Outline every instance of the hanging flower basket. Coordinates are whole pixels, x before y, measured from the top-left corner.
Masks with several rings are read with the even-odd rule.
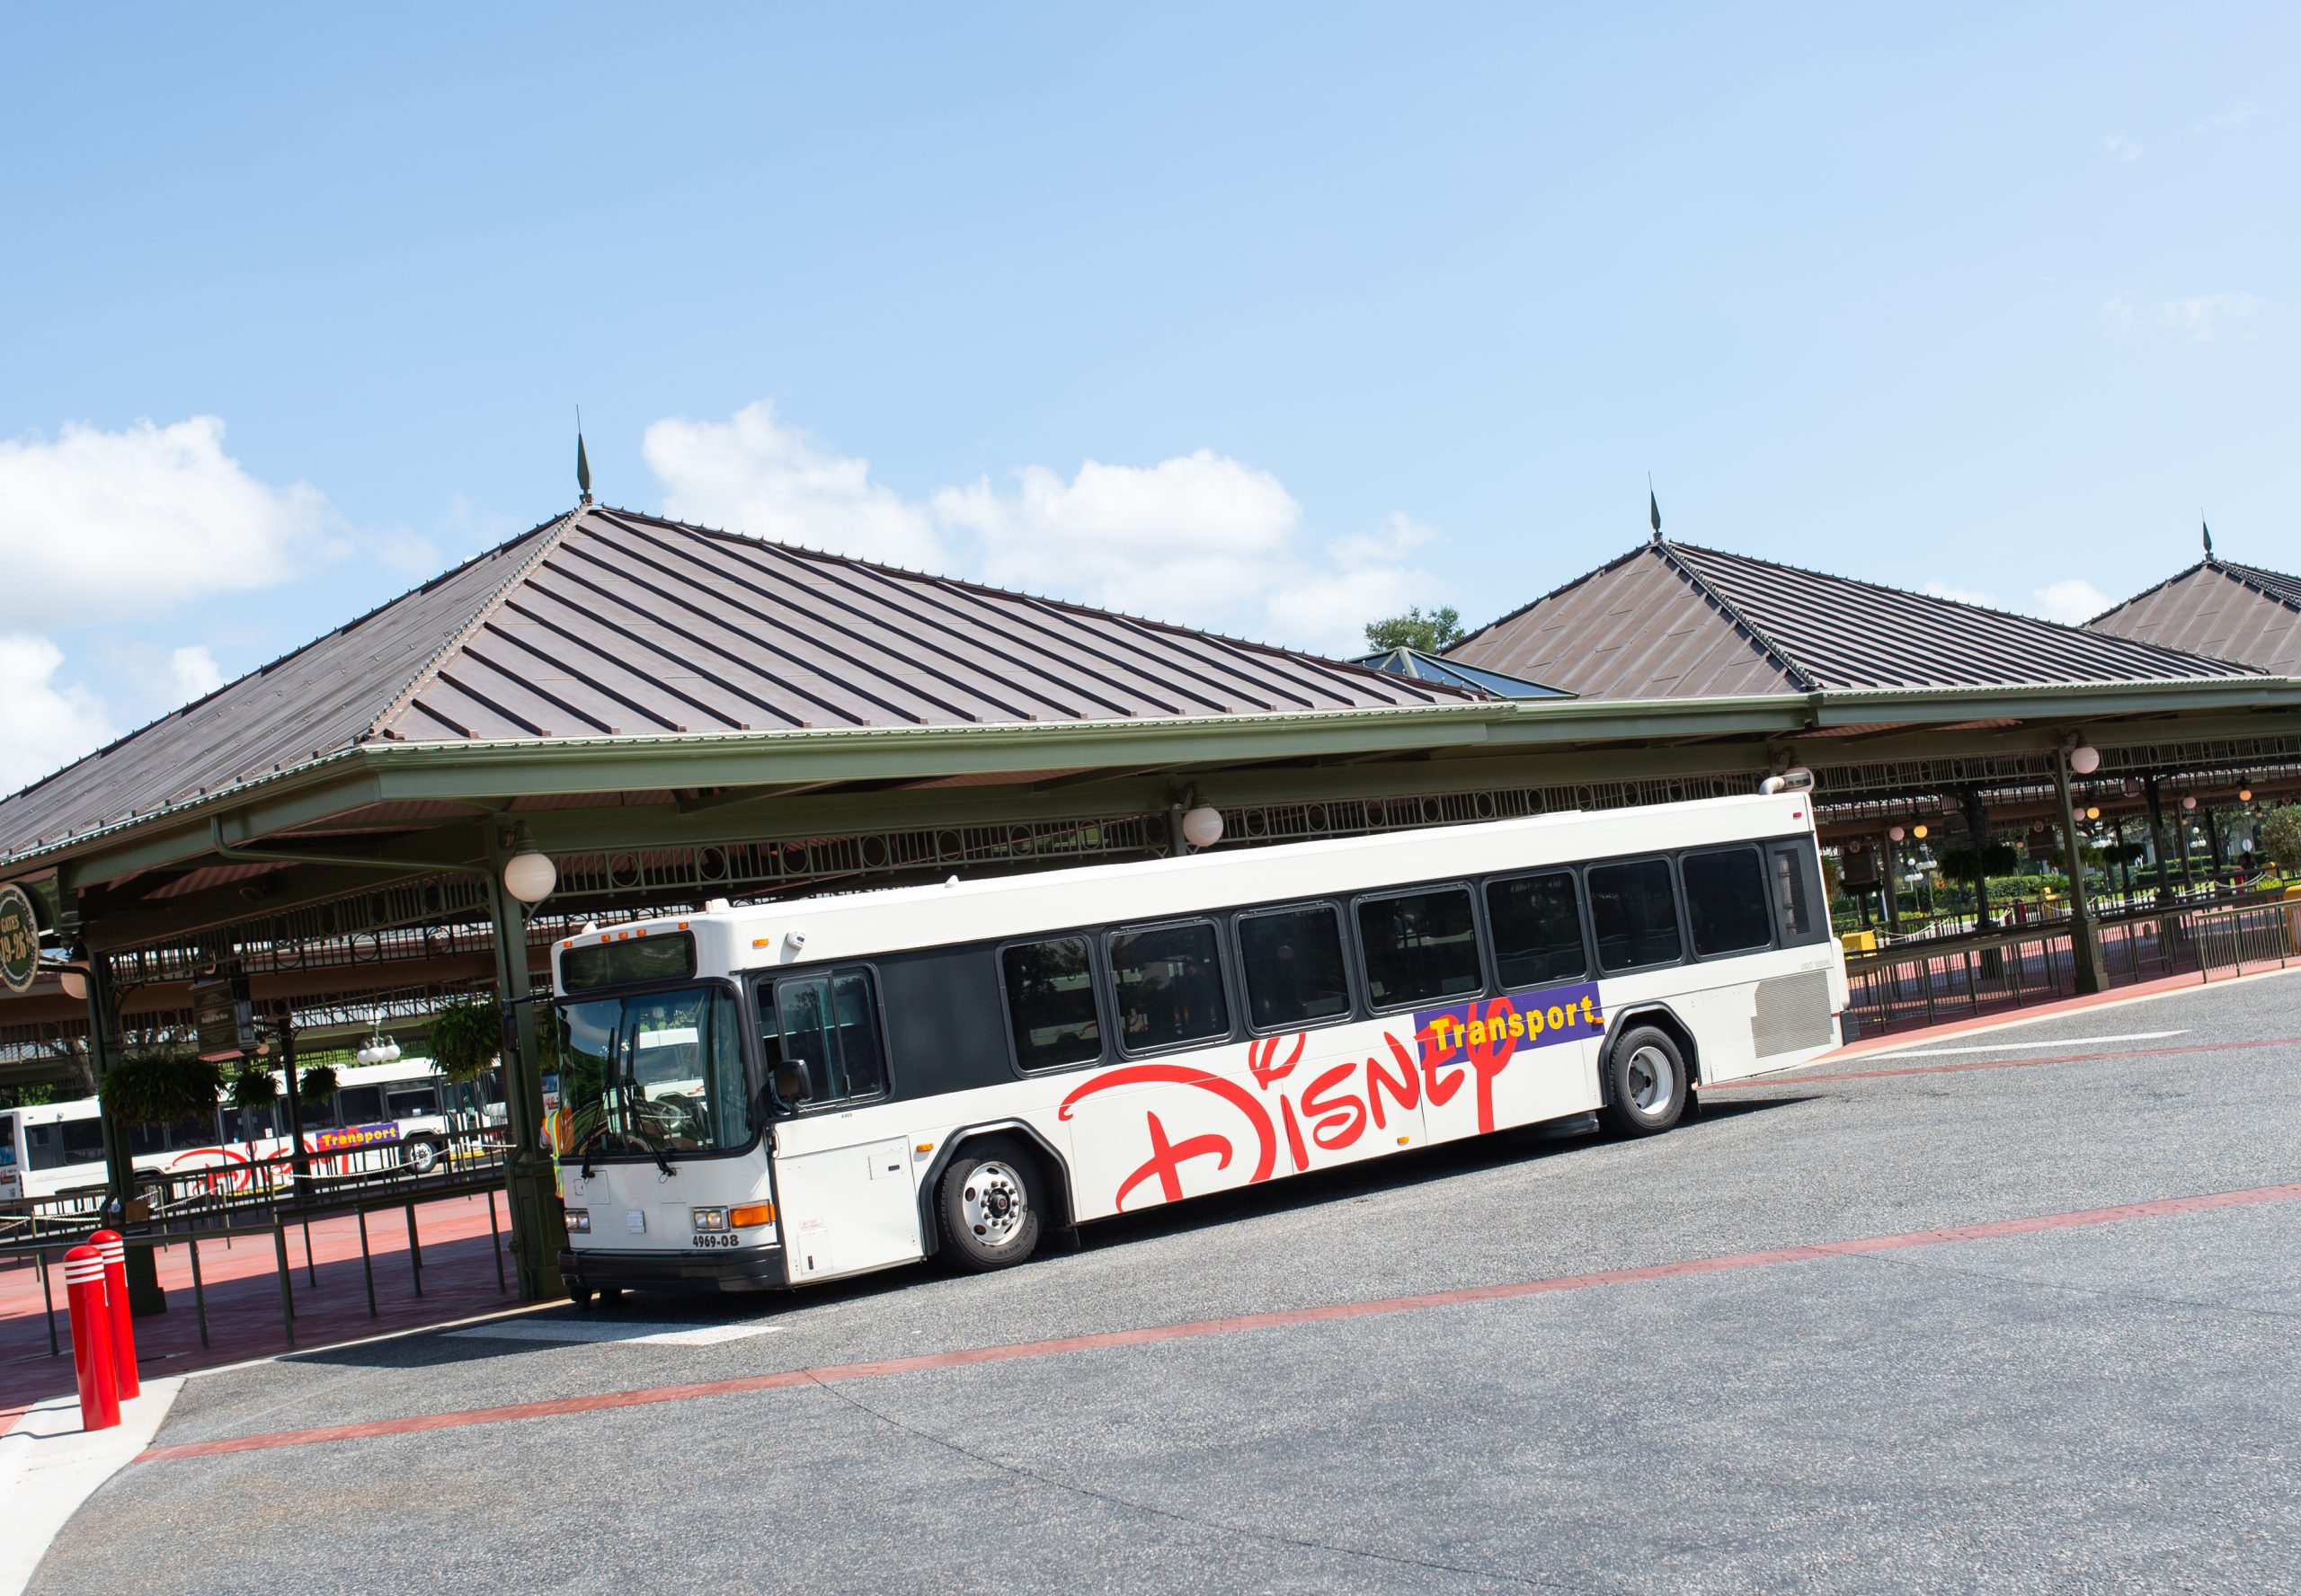
[[[445,1006],[433,1014],[430,1025],[428,1048],[435,1072],[451,1082],[466,1083],[481,1078],[493,1065],[502,1045],[502,1026],[498,1006],[490,998],[475,998]]]
[[[330,1107],[338,1086],[338,1073],[333,1066],[322,1064],[306,1068],[301,1071],[298,1085],[298,1099],[305,1106],[317,1108]]]
[[[280,1086],[277,1078],[270,1069],[254,1061],[249,1061],[232,1075],[229,1085],[229,1099],[233,1108],[243,1111],[261,1110],[275,1103],[280,1095]]]
[[[165,1124],[214,1114],[224,1081],[220,1067],[186,1053],[150,1052],[129,1055],[107,1072],[100,1086],[101,1100],[117,1119],[129,1123]]]

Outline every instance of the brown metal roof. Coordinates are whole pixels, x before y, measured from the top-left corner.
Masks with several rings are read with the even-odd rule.
[[[2252,668],[2191,652],[1657,538],[1481,629],[1450,651],[1450,658],[1559,685],[1590,699],[1626,699],[1893,688],[2184,679],[2253,674]]]
[[[440,742],[785,730],[1073,722],[1345,710],[1463,702],[1469,696],[1448,687],[1158,623],[604,508],[585,508],[527,533],[0,802],[0,849],[13,851],[366,741]]]
[[[2208,557],[2087,623],[2089,628],[2163,646],[2193,650],[2240,661],[2277,675],[2301,676],[2301,578]]]

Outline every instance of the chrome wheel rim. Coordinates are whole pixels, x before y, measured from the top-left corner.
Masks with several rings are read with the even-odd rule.
[[[962,1211],[966,1227],[978,1240],[989,1246],[999,1246],[1012,1240],[1020,1230],[1027,1215],[1027,1194],[1021,1179],[1012,1167],[995,1159],[978,1166],[967,1177],[962,1190]]]
[[[1643,1114],[1654,1114],[1665,1109],[1675,1093],[1676,1068],[1666,1053],[1651,1045],[1639,1047],[1631,1055],[1626,1073],[1630,1095],[1633,1106]]]
[[[437,1162],[437,1151],[429,1143],[418,1143],[413,1145],[410,1151],[409,1161],[418,1174],[428,1173]]]

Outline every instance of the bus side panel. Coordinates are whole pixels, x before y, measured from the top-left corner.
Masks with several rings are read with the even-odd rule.
[[[1597,982],[1579,981],[1523,990],[1455,1005],[1419,1010],[1411,1016],[1415,1048],[1422,1070],[1426,1136],[1430,1141],[1444,1141],[1585,1113],[1595,1106],[1595,1051],[1604,1032],[1606,1013]]]

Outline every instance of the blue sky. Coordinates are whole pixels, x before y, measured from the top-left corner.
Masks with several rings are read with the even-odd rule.
[[[2227,555],[2294,568],[2301,99],[2289,92],[2301,18],[2291,7],[2038,10],[1167,6],[1118,17],[1108,8],[464,8],[15,13],[0,208],[0,536],[18,602],[0,628],[0,776],[10,786],[566,506],[578,403],[601,498],[1318,647],[1344,647],[1362,621],[1414,602],[1453,602],[1474,625],[1591,567],[1643,536],[1648,470],[1673,536],[2048,614],[2130,593],[2194,559],[2200,508]]]

